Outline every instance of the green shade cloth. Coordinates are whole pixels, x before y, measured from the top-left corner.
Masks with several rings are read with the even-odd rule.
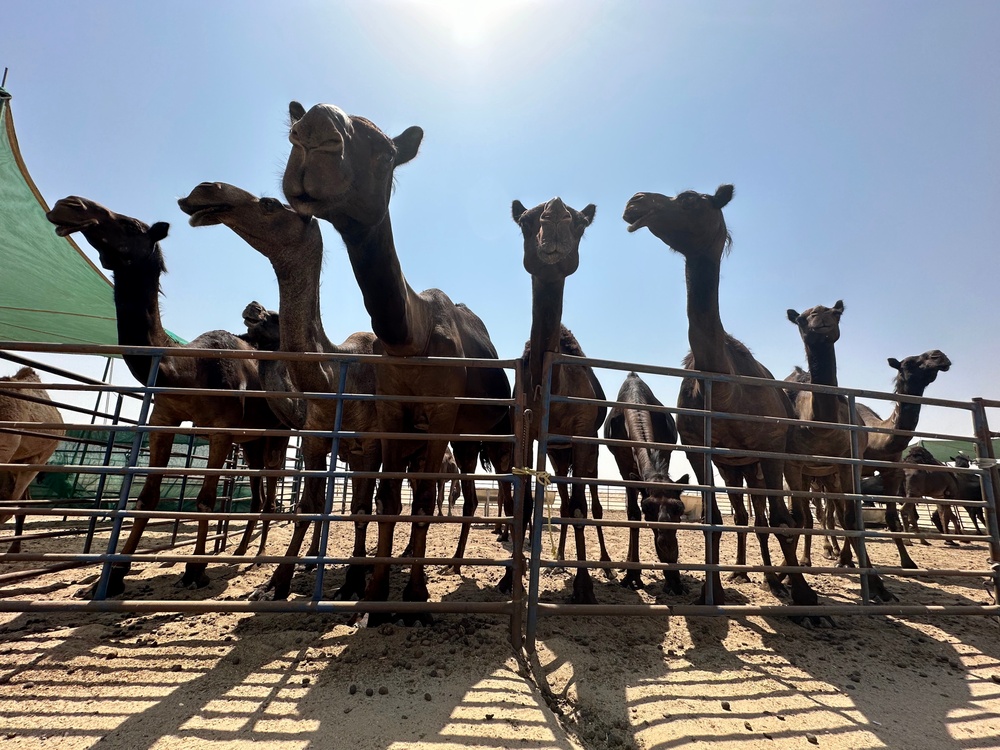
[[[58,237],[45,217],[48,208],[31,179],[20,155],[9,105],[9,95],[0,88],[0,228],[0,255],[3,261],[3,272],[0,276],[0,340],[78,344],[118,344],[112,284],[70,239]]]
[[[920,440],[916,443],[928,450],[935,458],[943,463],[950,462],[952,458],[961,452],[970,458],[977,458],[977,453],[975,443],[968,441],[946,440]],[[1000,439],[994,439],[992,443],[995,456],[1000,456]]]

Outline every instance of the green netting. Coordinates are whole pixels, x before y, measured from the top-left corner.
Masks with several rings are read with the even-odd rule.
[[[109,281],[69,239],[58,237],[45,217],[47,208],[28,174],[20,155],[6,93],[0,90],[0,227],[0,252],[4,270],[0,277],[0,340],[92,344],[117,344],[117,336],[112,288]]]
[[[50,460],[49,464],[71,466],[105,466],[122,468],[126,466],[135,435],[134,431],[93,428],[89,430],[69,430]],[[99,474],[82,471],[78,473],[42,472],[29,490],[33,500],[47,499],[70,505],[94,505],[101,478]],[[177,435],[174,442],[168,467],[206,467],[209,447],[206,439],[184,435]],[[202,486],[202,476],[192,475],[188,477],[166,476],[161,484],[161,499],[184,499],[182,510],[195,510],[194,500]],[[125,474],[110,473],[105,476],[101,495],[103,504],[118,502]],[[232,487],[232,498],[249,498],[250,490],[244,477]],[[143,435],[142,450],[138,466],[148,466],[148,433]],[[134,476],[130,496],[135,499],[143,485],[144,476]],[[111,453],[105,465],[109,440],[113,440]],[[233,510],[248,510],[248,505],[244,508],[234,506]],[[224,477],[220,482],[220,491],[225,481]]]
[[[976,444],[970,441],[944,440],[921,440],[916,443],[928,450],[935,458],[943,463],[950,462],[952,458],[961,452],[970,458],[977,457]],[[1000,455],[1000,439],[992,440],[994,455]]]

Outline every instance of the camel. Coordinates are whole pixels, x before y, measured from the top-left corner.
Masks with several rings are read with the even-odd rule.
[[[926,465],[943,467],[945,465],[934,457],[926,448],[920,445],[912,445],[902,459],[903,463],[910,464],[904,471],[904,487],[903,498],[924,498],[959,499],[960,493],[958,478],[953,472],[918,468]],[[935,524],[939,532],[948,534],[950,526],[955,534],[965,534],[959,519],[950,503],[939,503],[936,513],[937,517]],[[919,534],[918,517],[915,501],[908,501],[903,504],[901,511],[904,530]],[[953,540],[945,540],[946,545],[957,546]],[[928,541],[921,536],[921,542],[926,545]]]
[[[441,468],[441,473],[454,474],[459,474],[460,470],[450,448],[446,448]],[[438,480],[437,501],[437,511],[439,516],[443,515],[442,508],[448,481],[445,477]],[[448,515],[451,516],[455,501],[460,491],[460,483],[458,479],[453,479],[448,494],[448,503],[449,511]]]
[[[960,473],[955,475],[958,483],[959,500],[981,502],[983,498],[981,481],[979,477],[970,473]],[[985,532],[978,526],[981,521],[986,528],[983,506],[966,506],[967,513],[975,528],[976,535],[981,535]],[[961,453],[950,458],[956,468],[970,468],[971,464],[969,457]]]
[[[37,427],[26,431],[22,428],[0,431],[0,464],[40,465],[46,463],[57,448],[60,439],[65,436],[65,430],[51,427]],[[14,386],[0,388],[0,423],[13,422],[47,424],[64,423],[57,407],[53,405],[47,391],[40,389],[18,389]],[[39,472],[39,469],[22,469],[10,468],[0,472],[0,499],[13,504],[27,497],[28,488]],[[13,384],[18,383],[41,383],[40,379],[35,370],[29,367],[22,367],[12,376],[0,377],[0,382]],[[23,530],[24,515],[17,515],[15,523],[15,536],[20,537]],[[14,553],[21,552],[21,543],[19,538],[11,543],[8,551]],[[6,522],[13,514],[0,514],[0,523]]]
[[[375,336],[370,332],[356,332],[340,345],[332,343],[325,332],[321,318],[319,290],[324,248],[318,220],[297,213],[274,198],[260,198],[227,183],[202,183],[178,203],[193,226],[201,227],[221,224],[232,230],[271,262],[279,285],[279,348],[286,351],[357,355],[369,355],[374,353]],[[338,393],[375,394],[376,373],[371,362],[350,362],[342,374],[343,364],[330,361],[288,361],[283,363],[295,391],[334,394]],[[307,399],[304,428],[309,431],[328,431],[336,426],[340,412],[340,429],[360,433],[373,432],[377,426],[376,405],[370,400]],[[377,472],[381,463],[380,441],[364,437],[338,439],[337,455],[355,472]],[[351,512],[364,519],[356,522],[353,557],[366,557],[367,518],[371,515],[375,481],[374,477],[352,478]],[[333,448],[332,438],[306,435],[302,439],[303,464],[308,471],[326,472],[327,458]],[[302,514],[322,514],[328,495],[325,476],[307,476],[297,509]],[[257,598],[287,599],[295,565],[286,562],[276,569],[267,585],[253,594]],[[337,600],[363,596],[368,565],[349,564],[343,586],[334,595]],[[286,554],[290,558],[298,555],[310,522],[297,520]],[[308,553],[317,554],[319,537],[315,537]]]
[[[939,350],[930,350],[922,354],[907,357],[901,361],[893,358],[888,358],[888,363],[897,373],[894,384],[894,393],[915,396],[922,396],[926,388],[936,379],[938,372],[947,372],[952,364],[947,356]],[[883,420],[871,409],[863,404],[857,404],[857,413],[866,428],[900,431],[912,431],[916,429],[920,411],[920,403],[896,402],[893,411],[887,419]],[[910,441],[909,434],[868,431],[868,444],[863,457],[865,461],[899,462]],[[879,468],[883,486],[883,493],[886,498],[886,522],[891,532],[903,531],[896,508],[896,501],[887,498],[898,497],[902,494],[904,477],[903,469],[895,467]],[[901,567],[912,569],[917,567],[908,553],[903,540],[895,538]],[[869,477],[876,468],[862,464],[862,474]]]
[[[167,334],[161,322],[159,308],[160,277],[166,270],[159,242],[167,236],[169,225],[161,221],[150,226],[134,218],[117,214],[89,199],[73,196],[59,200],[46,216],[61,237],[79,231],[98,252],[101,264],[113,274],[119,345],[148,346],[169,349],[251,351],[254,347],[233,334],[222,330],[208,331],[182,347]],[[153,373],[154,359],[151,355],[125,354],[123,358],[133,376],[142,384],[173,388],[215,389],[235,394],[189,395],[157,395],[148,422],[151,427],[174,428],[189,420],[196,427],[244,430],[279,429],[282,425],[263,398],[235,395],[262,389],[256,360],[163,356]],[[285,457],[280,448],[288,440],[226,432],[208,434],[209,448],[208,469],[222,468],[235,442],[242,445],[247,466],[252,469],[281,468]],[[176,433],[168,429],[149,433],[149,467],[166,467]],[[136,510],[153,511],[159,503],[163,475],[151,470],[136,500]],[[198,589],[209,584],[205,563],[188,563],[178,586]],[[206,476],[196,499],[198,510],[210,512],[215,506],[219,476]],[[132,563],[112,563],[106,595],[115,596],[124,592],[124,579]],[[135,552],[149,519],[136,518],[120,553],[128,556]],[[206,555],[208,519],[199,520],[194,555]],[[250,479],[253,513],[261,509],[261,476],[254,474]]]
[[[672,483],[668,472],[671,449],[644,445],[627,446],[609,445],[623,479],[627,481],[642,481],[642,487],[626,486],[627,516],[631,521],[681,522],[685,511],[680,488],[664,486]],[[611,410],[604,427],[605,439],[672,445],[677,442],[677,428],[670,413],[641,408],[651,406],[662,406],[649,387],[635,372],[629,372],[621,387],[616,400],[629,406],[616,406]],[[658,559],[663,563],[676,563],[678,559],[677,529],[656,529],[653,534]],[[687,590],[677,570],[664,570],[664,593],[685,594]],[[628,562],[639,562],[639,529],[634,527],[630,530]],[[628,569],[621,586],[637,590],[643,587],[640,569]],[[676,483],[685,484],[689,478],[685,473]]]
[[[576,356],[585,356],[573,334],[561,323],[565,280],[578,269],[580,240],[595,216],[596,208],[592,203],[580,211],[567,207],[558,196],[529,210],[519,201],[512,202],[512,217],[522,230],[524,251],[523,264],[532,281],[532,313],[531,334],[521,358],[525,373],[522,386],[526,405],[537,417],[531,422],[526,441],[528,452],[538,438],[542,412],[543,359],[547,352],[559,352]],[[555,436],[596,437],[607,413],[606,407],[583,403],[550,403],[548,410],[548,434]],[[568,477],[571,468],[575,477],[598,478],[598,446],[567,442],[549,441],[547,453],[558,477]],[[553,368],[550,393],[584,399],[606,399],[602,388],[591,367],[564,364]],[[562,518],[587,518],[586,487],[575,482],[568,491],[564,484],[559,485]],[[587,568],[579,567],[575,577],[571,602],[576,603],[596,603],[592,580]],[[584,526],[574,525],[577,560],[586,561]],[[594,484],[590,486],[594,519],[601,519],[604,513]],[[597,529],[602,561],[610,561],[601,525]],[[567,527],[564,523],[560,537],[559,558],[563,559]]]
[[[733,185],[722,185],[713,196],[686,190],[674,198],[654,193],[636,193],[629,201],[622,216],[632,233],[644,227],[685,259],[687,294],[688,337],[691,350],[684,362],[684,368],[706,372],[750,376],[774,380],[772,374],[754,359],[748,348],[725,331],[719,312],[719,285],[721,260],[731,243],[722,210],[733,198]],[[728,487],[741,487],[744,481],[752,489],[767,489],[767,514],[763,495],[751,495],[757,527],[772,527],[787,566],[798,566],[795,535],[780,531],[799,526],[783,501],[783,462],[779,459],[712,455],[712,459]],[[782,389],[713,381],[710,406],[712,411],[767,417],[794,418],[794,410]],[[786,424],[714,418],[711,422],[711,447],[741,451],[786,452],[788,428]],[[698,447],[706,446],[705,423],[701,416],[677,415],[677,425],[683,445]],[[698,379],[690,377],[683,379],[677,405],[685,409],[703,410],[707,407],[704,387]],[[793,604],[816,605],[818,597],[801,572],[788,574]],[[708,573],[698,602],[723,605],[726,597],[718,570]],[[714,485],[708,454],[689,450],[688,456],[700,485]],[[703,512],[705,521],[719,527],[723,522],[714,493],[709,491]],[[746,526],[748,519],[741,492],[729,491],[737,523]],[[706,547],[706,565],[718,565],[721,532],[711,532],[711,544]],[[758,535],[764,564],[771,565],[766,534]],[[765,573],[766,581],[776,594],[784,589],[775,573]],[[745,537],[739,534],[737,564],[745,564]]]
[[[852,458],[851,432],[845,429],[819,427],[816,423],[851,424],[851,419],[847,399],[843,396],[806,390],[789,389],[787,393],[798,419],[812,424],[791,427],[788,437],[788,453],[814,457],[810,460],[785,460],[784,465],[786,481],[790,487],[803,486],[807,479],[814,489],[827,493],[856,494],[853,466],[846,464],[823,462],[822,457]],[[809,369],[808,373],[797,367],[785,381],[832,386],[838,385],[835,346],[840,337],[840,321],[845,308],[839,299],[832,308],[819,305],[800,313],[792,309],[787,310],[787,319],[797,326],[804,345]],[[854,501],[828,498],[827,503],[832,505],[841,524],[846,530],[857,530],[859,526]],[[885,589],[879,575],[867,574],[870,596],[883,601],[890,601],[896,598]],[[805,536],[805,554],[801,565],[811,567],[811,535]],[[867,434],[863,431],[858,431],[858,459],[867,447]],[[855,546],[860,560],[860,538],[852,536],[844,547]],[[807,503],[803,502],[807,528],[812,526]],[[832,557],[832,547],[828,537],[823,538],[828,557]],[[851,565],[850,559],[842,555],[840,564]],[[858,418],[854,424],[862,426]]]
[[[432,288],[417,294],[403,275],[393,238],[389,209],[394,168],[415,158],[424,132],[416,126],[391,139],[370,121],[328,104],[317,104],[308,111],[296,101],[289,104],[291,150],[283,177],[283,191],[292,208],[304,216],[328,220],[342,237],[376,336],[376,352],[393,357],[497,358],[485,324],[466,306],[454,303],[442,290]],[[458,403],[455,398],[509,399],[510,383],[502,368],[465,367],[459,362],[446,366],[425,366],[404,362],[376,366],[376,391],[380,396],[443,397],[442,402],[377,401],[379,431],[414,434],[415,439],[384,439],[382,445],[383,470],[389,474],[407,471],[416,475],[413,507],[412,554],[417,558],[425,557],[427,523],[419,518],[434,514],[436,481],[419,475],[439,472],[448,438],[421,439],[420,435],[479,434],[511,434],[510,406]],[[402,510],[401,478],[385,478],[379,485],[375,500],[379,515],[396,516]],[[424,602],[428,597],[423,563],[414,562],[402,596],[405,601]],[[365,591],[364,600],[386,601],[389,593],[389,565],[378,563]],[[479,441],[452,442],[461,473],[471,474],[482,447]],[[512,464],[512,445],[487,443],[485,450],[497,472],[508,473]],[[395,520],[378,520],[378,558],[391,557]],[[478,502],[473,479],[463,480],[463,516],[472,516]],[[462,558],[468,535],[467,523],[462,528],[455,557]],[[388,618],[371,613],[368,624]]]

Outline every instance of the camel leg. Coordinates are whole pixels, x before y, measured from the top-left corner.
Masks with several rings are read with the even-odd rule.
[[[708,592],[710,584],[712,591],[712,604],[721,606],[725,604],[725,590],[722,584],[720,571],[706,572],[706,581],[695,604],[708,604]],[[688,459],[696,476],[699,485],[710,486],[714,484],[710,466],[702,454],[688,454]],[[721,526],[723,521],[714,492],[708,492],[708,502],[703,504],[702,523]],[[708,534],[709,538],[706,547],[705,561],[706,565],[718,564],[720,557],[721,532],[713,531]],[[727,474],[719,469],[725,479]],[[745,560],[745,542],[744,544],[744,562]],[[729,479],[724,480],[729,486]],[[742,496],[739,502],[742,506]]]
[[[19,501],[27,498],[27,488],[38,473],[33,471],[23,472],[12,471],[13,487],[7,498],[13,501]],[[23,534],[26,518],[26,514],[19,514],[15,517],[14,536],[19,537]],[[7,552],[11,554],[21,553],[22,548],[21,539],[17,537],[9,546]],[[33,456],[26,459],[25,463],[38,463],[42,461],[42,457]],[[10,516],[2,518],[0,523],[5,522]],[[0,463],[5,462],[10,459],[0,459]]]
[[[357,478],[352,480],[351,514],[366,519],[354,521],[355,533],[352,557],[364,558],[367,554],[367,537],[368,519],[372,514],[372,506],[376,483],[375,478]],[[346,600],[364,597],[367,577],[373,567],[362,563],[350,563],[345,572],[345,582],[333,595],[334,600]],[[356,470],[377,472],[380,461],[379,455],[380,447],[377,443],[367,450]]]
[[[324,476],[307,476],[303,481],[303,490],[296,509],[297,513],[311,514],[321,512],[324,506],[326,481]],[[288,598],[295,563],[281,563],[272,574],[267,584],[253,593],[250,598],[263,599],[269,594],[276,600],[283,600]],[[306,470],[325,472],[327,467],[326,456],[330,449],[331,441],[307,435],[302,440],[303,465]],[[298,557],[301,550],[301,546],[310,525],[310,521],[298,520],[294,524],[292,536],[284,554],[288,557]],[[316,549],[310,548],[310,555],[318,554],[318,534],[314,533],[314,544]],[[318,532],[319,524],[314,530]]]
[[[781,461],[761,460],[760,464],[763,473],[765,486],[775,493],[767,496],[768,502],[770,524],[781,549],[785,565],[799,567],[797,555],[797,535],[786,533],[782,529],[790,530],[796,527],[796,521],[786,506],[781,493],[782,475],[790,476],[788,472],[783,472]],[[792,603],[798,605],[814,605],[818,603],[818,597],[801,572],[795,571],[787,574],[791,593]],[[788,482],[791,490],[801,489],[801,483],[796,487],[793,479]],[[808,618],[814,623],[817,618]],[[798,498],[800,505],[802,499]]]
[[[735,525],[745,527],[749,527],[749,516],[743,492],[734,489],[727,492],[733,512]],[[744,474],[740,468],[721,466],[717,469],[727,487],[738,488],[742,487],[744,482]],[[737,547],[735,565],[746,565],[747,545],[747,531],[737,531],[736,536]],[[727,578],[731,581],[740,581],[749,583],[751,579],[745,571],[732,571]],[[762,543],[766,548],[766,536]]]
[[[255,470],[263,468],[265,464],[265,443],[268,438],[263,438],[248,442],[243,445],[244,458],[248,468]],[[262,499],[263,495],[261,491],[261,477],[257,475],[251,475],[249,481],[251,492],[251,500],[250,513],[260,513],[264,503]],[[237,547],[233,552],[234,555],[245,555],[252,538],[256,523],[256,519],[250,519],[247,523],[244,533]]]
[[[446,481],[445,479],[439,479],[437,485],[437,494],[436,496],[437,516],[443,516],[443,502],[445,493]]]
[[[643,519],[639,503],[639,491],[633,487],[626,487],[627,509],[627,518],[631,521],[638,521]],[[629,544],[627,562],[634,563],[639,563],[639,528],[633,526],[629,531]],[[636,568],[629,568],[620,584],[624,587],[639,591],[643,587],[643,583],[640,570]]]
[[[904,479],[904,473],[901,469],[891,468],[882,471],[881,475],[883,479],[883,491],[885,495],[886,511],[886,524],[892,532],[902,532],[903,528],[896,505],[896,498],[900,497],[903,489]],[[909,540],[898,538],[894,539],[900,559],[900,567],[908,569],[914,569],[918,567],[912,559],[906,549]]]
[[[603,519],[603,507],[599,498],[598,484],[590,484],[589,488],[591,496],[591,512],[594,519],[599,520]],[[605,542],[604,529],[599,524],[596,528],[601,553],[600,560],[606,562],[610,562],[611,558],[608,552]],[[614,572],[610,567],[603,570],[606,577],[613,580],[615,576]]]
[[[232,448],[233,442],[228,434],[212,435],[209,439],[209,453],[207,468],[222,468]],[[193,589],[206,587],[211,581],[206,575],[207,563],[199,562],[191,562],[186,565],[184,574],[176,585],[181,588]],[[196,499],[199,512],[212,512],[215,506],[220,476],[206,476]],[[209,528],[209,519],[199,519],[194,555],[207,555],[207,540]],[[260,477],[257,476],[256,488],[259,508]]]
[[[919,515],[915,502],[903,502],[900,508],[900,514],[904,531],[907,531],[916,534],[920,534],[919,523]],[[922,545],[929,545],[929,542],[921,536],[920,540]]]
[[[836,508],[836,504],[827,500],[824,504],[823,526],[828,532],[834,532],[836,527],[835,518]],[[828,535],[824,536],[824,550],[827,557],[832,560],[837,558],[840,552],[840,546],[836,536],[832,533]]]
[[[751,504],[754,514],[754,527],[767,529],[770,525],[768,511],[768,497],[761,494],[755,493],[750,495]],[[784,575],[772,571],[764,572],[764,582],[773,595],[780,598],[787,596],[788,592],[783,584]],[[770,533],[765,531],[756,533],[763,565],[768,567],[772,565],[769,545]],[[759,490],[766,489],[762,473],[758,474],[753,466],[743,475],[748,488]]]
[[[454,557],[461,560],[464,556],[470,529],[471,520],[475,515],[478,504],[478,500],[474,480],[461,480],[461,485],[463,500],[463,508],[462,515],[466,520],[461,527],[459,540]],[[479,450],[479,443],[457,442],[452,444],[453,452],[456,463],[463,474],[471,474],[475,473]],[[449,570],[457,575],[461,573],[461,566],[457,561]]]
[[[149,438],[149,467],[165,467],[168,463],[174,437],[174,433],[162,432],[152,432]],[[150,473],[147,477],[137,498],[135,506],[136,510],[149,511],[155,510],[159,503],[161,486],[163,475]],[[131,562],[112,563],[107,591],[107,597],[118,596],[124,592],[124,578],[131,568]],[[120,554],[131,555],[136,551],[147,523],[148,518],[135,518],[126,541],[120,549]],[[155,408],[149,423],[155,426],[176,426],[156,422]],[[96,593],[96,585],[91,593]]]
[[[486,447],[487,455],[497,474],[508,474],[513,464],[513,446],[509,444],[489,443]],[[497,514],[513,518],[515,514],[513,492],[513,482],[498,479]],[[533,506],[533,498],[530,481],[526,483],[521,527],[513,530],[515,534],[519,534],[523,543],[530,522]],[[509,595],[513,588],[513,561],[498,584],[498,589],[502,594]],[[499,542],[510,542],[511,524],[503,523],[501,527],[501,533],[497,540]]]
[[[865,574],[868,580],[869,594],[873,600],[885,602],[898,601],[898,598],[886,589],[880,576],[874,573]],[[844,529],[848,531],[858,531],[854,509],[848,501],[840,501],[837,505],[837,512],[838,520]],[[845,541],[844,547],[853,546],[860,561],[860,539],[855,536],[849,536]]]

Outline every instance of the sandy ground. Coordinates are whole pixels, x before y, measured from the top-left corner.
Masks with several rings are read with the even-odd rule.
[[[835,628],[803,628],[783,618],[550,617],[539,622],[539,675],[531,675],[509,645],[506,619],[489,616],[439,615],[431,627],[352,628],[344,615],[15,613],[0,616],[0,737],[5,748],[197,748],[242,750],[253,747],[445,750],[452,748],[838,748],[1000,748],[1000,627],[994,619],[950,616],[932,618],[840,617]],[[186,598],[243,599],[269,576],[269,568],[228,565],[210,566],[211,586],[193,593],[175,589],[179,568],[147,563],[129,577],[128,598],[161,599]],[[887,579],[887,584],[906,604],[990,603],[983,579]],[[430,569],[431,598],[497,601],[498,569],[467,568],[461,577]],[[4,599],[70,599],[94,577],[92,568],[66,571],[3,590]],[[926,567],[985,569],[989,550],[983,541],[952,548],[936,542],[910,551]],[[600,575],[594,579],[601,603],[680,602],[693,598],[662,595],[659,574],[648,572],[644,591],[629,591]],[[810,577],[825,603],[857,601],[856,577]],[[771,604],[777,600],[756,580],[730,585],[731,602]],[[469,557],[504,555],[485,523],[472,527]],[[551,570],[543,575],[543,600],[565,602],[572,588],[569,574]],[[431,555],[451,555],[457,526],[432,527]],[[682,533],[682,560],[699,560],[701,536]],[[617,528],[608,535],[613,559],[624,559],[627,532]],[[894,547],[875,543],[870,552],[876,563],[893,564]],[[292,596],[306,595],[314,579],[310,572],[298,572]],[[269,549],[281,551],[290,528],[286,524],[273,530]],[[642,537],[644,560],[654,560],[650,534]],[[55,551],[57,541],[36,541],[29,549]],[[346,529],[336,530],[336,543],[347,549]],[[328,592],[339,584],[340,570],[328,576]],[[725,560],[733,559],[730,536],[724,544]],[[0,564],[0,574],[27,564]],[[701,582],[684,575],[692,593]],[[396,572],[393,597],[403,576]]]

